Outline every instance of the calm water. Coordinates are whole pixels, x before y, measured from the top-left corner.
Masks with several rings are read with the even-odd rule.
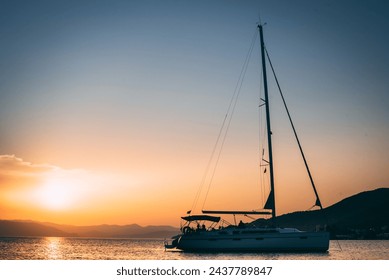
[[[75,260],[145,260],[199,260],[218,259],[222,260],[239,259],[295,260],[295,259],[316,260],[389,260],[389,240],[351,240],[331,241],[330,245],[330,249],[328,253],[252,253],[229,253],[211,254],[187,253],[176,251],[165,251],[163,247],[163,240],[112,239],[76,238],[66,238],[48,237],[46,238],[0,238],[0,259],[7,260],[28,260],[37,259],[44,260],[48,259]]]

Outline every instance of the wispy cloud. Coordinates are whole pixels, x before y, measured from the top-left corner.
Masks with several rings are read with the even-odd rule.
[[[0,190],[4,190],[26,188],[32,188],[42,182],[45,176],[49,173],[55,170],[58,170],[59,168],[52,165],[46,164],[36,164],[29,162],[25,161],[21,158],[19,158],[14,155],[0,155]]]
[[[49,172],[54,170],[58,170],[60,168],[53,165],[47,164],[36,164],[26,161],[21,158],[19,158],[14,155],[0,155],[0,179],[4,176],[31,176]]]
[[[0,155],[0,189],[22,187],[35,187],[37,183],[41,182],[54,175],[60,177],[66,177],[87,173],[87,171],[80,169],[65,169],[61,167],[46,163],[33,163],[25,160],[14,155]]]

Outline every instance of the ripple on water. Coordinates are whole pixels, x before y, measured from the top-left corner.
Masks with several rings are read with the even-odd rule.
[[[163,240],[147,239],[118,239],[84,238],[46,237],[44,238],[0,238],[0,259],[7,260],[55,260],[59,259],[64,260],[212,260],[216,259],[223,260],[246,259],[289,260],[389,260],[389,240],[352,240],[330,241],[330,251],[326,253],[211,253],[189,253],[178,251],[165,251],[163,247]]]

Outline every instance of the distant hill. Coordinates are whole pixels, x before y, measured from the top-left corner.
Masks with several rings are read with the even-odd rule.
[[[169,226],[149,226],[143,227],[136,224],[126,225],[105,225],[85,226],[81,226],[61,225],[50,223],[45,223],[45,225],[52,227],[62,231],[75,233],[81,237],[104,237],[127,238],[129,237],[134,238],[160,238],[171,237],[172,235],[176,235],[179,231],[179,229]]]
[[[166,238],[177,234],[180,231],[176,228],[168,226],[149,226],[143,227],[136,224],[119,226],[121,225],[107,225],[85,226],[62,225],[51,223],[43,223],[31,221],[12,221],[0,220],[0,236],[6,237],[27,236],[45,236],[68,237],[89,237],[112,238]]]
[[[326,213],[330,219],[330,224],[335,224],[339,226],[359,228],[365,228],[369,227],[374,228],[389,225],[389,188],[375,189],[377,190],[363,192],[345,199],[338,203],[331,206],[326,209]]]
[[[295,227],[303,230],[312,229],[317,227],[326,225],[328,230],[334,235],[341,235],[350,238],[365,238],[387,236],[389,232],[389,188],[381,188],[371,191],[363,192],[347,198],[331,206],[326,208],[322,211],[317,210],[313,211],[298,212],[282,215],[276,218],[275,222],[278,226],[287,227]],[[259,219],[255,223],[264,223],[269,222]]]
[[[62,237],[66,237],[75,236],[75,235],[58,229],[53,227],[46,226],[32,221],[14,221],[0,220],[0,236],[5,237],[28,236],[35,236]]]

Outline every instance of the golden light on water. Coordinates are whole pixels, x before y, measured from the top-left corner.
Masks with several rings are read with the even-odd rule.
[[[63,258],[62,249],[61,249],[63,238],[59,237],[47,237],[45,238],[46,244],[46,254],[48,259],[59,259]]]

